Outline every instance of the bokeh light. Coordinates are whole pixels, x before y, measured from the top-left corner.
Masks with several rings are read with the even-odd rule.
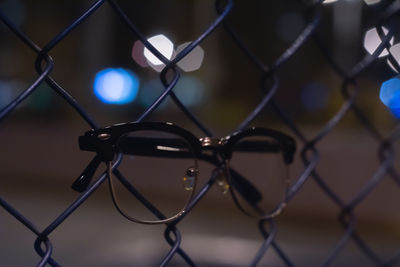
[[[380,0],[364,0],[364,2],[368,5],[373,5],[378,3],[382,1]],[[324,3],[322,4],[328,4],[333,3],[339,1],[337,0],[326,0],[322,2]]]
[[[179,81],[174,89],[175,93],[182,102],[187,106],[196,106],[202,103],[204,99],[205,86],[201,80],[193,76],[184,75]]]
[[[381,88],[379,97],[383,104],[387,106],[396,117],[400,117],[400,77],[398,76],[383,82]]]
[[[159,79],[152,79],[154,80],[147,81],[142,84],[141,89],[138,96],[138,101],[142,106],[146,108],[150,106],[162,93],[164,89],[163,85]],[[163,101],[158,107],[156,111],[164,109],[166,106],[167,101]]]
[[[393,115],[397,118],[400,118],[400,108],[391,108],[390,110]]]
[[[399,66],[400,64],[400,43],[399,43],[395,45],[394,45],[391,47],[390,47],[389,51],[391,55],[395,60],[398,64]],[[387,62],[390,67],[391,67],[397,74],[400,70],[396,69],[393,65],[388,58]]]
[[[400,106],[400,102],[398,102],[399,98],[396,96],[400,94],[400,77],[397,76],[382,83],[380,91],[380,99],[385,106],[390,107],[398,107]]]
[[[139,84],[139,80],[137,76],[132,72],[121,68],[108,68],[97,73],[95,77],[94,84],[94,92],[97,97],[103,102],[109,104],[126,104],[131,102],[135,99],[138,92]]]
[[[324,4],[328,4],[333,3],[339,1],[337,0],[324,0],[323,3]]]
[[[143,43],[139,40],[135,42],[132,48],[132,52],[131,53],[132,58],[136,63],[142,67],[148,67],[149,65],[144,55],[144,50],[145,48]]]
[[[382,41],[378,33],[376,28],[372,28],[366,32],[364,39],[364,48],[369,52],[367,53],[373,54],[374,52],[378,47],[381,43]],[[389,51],[385,48],[379,56],[380,57],[387,56]],[[389,32],[388,31],[385,27],[382,27],[382,30],[385,35]],[[392,38],[389,42],[392,46],[394,39],[394,38]]]
[[[303,105],[308,111],[317,111],[323,109],[328,104],[329,92],[327,87],[323,84],[319,82],[314,81],[305,85],[302,89],[300,98]]]
[[[299,13],[293,12],[289,12],[280,16],[277,22],[276,31],[277,35],[283,40],[287,42],[291,42],[297,38],[297,37],[305,27],[306,26],[305,22],[303,18]]]
[[[188,107],[196,106],[202,103],[204,99],[205,87],[202,81],[195,77],[186,75],[181,77],[176,85],[173,89],[173,91],[184,105]],[[138,98],[139,103],[143,106],[146,107],[150,106],[162,93],[165,89],[159,80],[155,79],[147,82],[142,85]],[[158,110],[161,110],[172,104],[169,97],[159,105]]]
[[[32,94],[27,100],[27,103],[29,107],[35,110],[39,111],[43,111],[48,109],[52,104],[52,89],[44,82],[42,82],[39,86]]]
[[[174,46],[172,42],[164,35],[161,34],[148,38],[148,42],[152,44],[163,56],[170,60],[172,58],[174,50]],[[153,65],[157,66],[159,65],[163,65],[164,63],[157,58],[152,52],[146,48],[144,48],[144,55],[149,62]]]
[[[390,63],[389,59],[387,59],[387,63],[392,70],[397,73],[398,73],[398,72],[391,62]]]
[[[4,81],[0,81],[0,108],[3,108],[7,105],[12,101],[14,96],[13,91],[12,85],[8,82]]]
[[[1,80],[0,83],[0,108],[3,108],[9,104],[24,90],[28,87],[27,83],[21,80]],[[17,109],[24,108],[31,103],[29,99],[27,101],[23,101],[17,108]],[[39,89],[38,87],[36,90]]]
[[[380,0],[364,0],[364,2],[368,5],[373,5],[378,3],[382,1]]]
[[[196,46],[194,49],[178,62],[177,64],[183,71],[188,72],[194,71],[200,68],[203,61],[204,55],[204,51],[200,46]],[[176,50],[176,54],[180,53],[185,48],[192,42],[187,42],[178,46]]]

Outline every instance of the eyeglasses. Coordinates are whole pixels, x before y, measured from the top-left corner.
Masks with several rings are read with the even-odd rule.
[[[229,136],[222,138],[205,137],[199,139],[190,132],[171,123],[151,122],[134,123],[130,122],[90,131],[79,137],[80,150],[96,152],[96,155],[72,186],[74,190],[81,192],[85,191],[101,162],[106,163],[110,190],[113,202],[116,208],[123,216],[132,221],[147,224],[157,224],[171,222],[184,215],[193,199],[200,171],[199,160],[213,164],[216,184],[225,192],[230,192],[238,208],[248,215],[263,218],[271,218],[279,214],[286,204],[287,191],[289,186],[287,167],[292,162],[296,147],[294,139],[276,130],[253,127],[243,131],[236,132]],[[119,157],[118,168],[111,169],[112,162]]]

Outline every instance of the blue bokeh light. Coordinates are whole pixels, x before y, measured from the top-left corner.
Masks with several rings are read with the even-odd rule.
[[[385,105],[391,110],[392,114],[398,118],[400,118],[400,80],[399,76],[396,77],[388,80],[383,83],[382,84],[379,97],[383,104]]]
[[[2,108],[4,107],[12,101],[14,96],[13,97],[13,92],[12,87],[9,83],[4,81],[0,81],[0,108]]]
[[[109,104],[126,104],[132,102],[136,97],[138,92],[139,86],[139,80],[137,76],[131,71],[120,68],[108,68],[98,72],[95,77],[94,84],[94,92],[97,97],[103,102]]]
[[[205,89],[204,85],[201,80],[200,80],[193,76],[186,75],[181,77],[181,78],[178,82],[174,91],[178,97],[182,102],[184,104],[187,106],[196,106],[200,105],[203,101]]]
[[[313,81],[302,87],[300,98],[305,109],[309,111],[316,111],[321,110],[327,106],[329,99],[329,89],[323,84],[317,81]]]
[[[154,79],[143,83],[138,98],[139,103],[144,107],[146,108],[150,106],[162,93],[165,89],[160,80],[158,79]],[[158,107],[156,110],[157,111],[163,110],[167,105],[169,97],[166,98]]]
[[[400,108],[391,108],[390,110],[393,115],[397,118],[400,118]]]

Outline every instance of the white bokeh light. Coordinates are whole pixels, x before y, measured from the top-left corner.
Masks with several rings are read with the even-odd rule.
[[[374,52],[378,47],[381,43],[382,41],[378,33],[376,28],[372,28],[366,32],[364,39],[364,48],[369,52],[367,53],[373,54]],[[388,50],[384,49],[380,55],[379,56],[379,57],[383,57],[388,55]],[[382,30],[385,35],[388,33],[388,30],[382,26]],[[393,38],[389,41],[390,45],[392,45],[393,44],[394,38]]]
[[[139,40],[135,42],[132,48],[131,54],[132,58],[136,63],[142,67],[148,67],[149,65],[144,55],[144,47],[143,43]]]
[[[373,5],[378,3],[382,1],[380,0],[364,0],[364,2],[368,5]]]
[[[328,4],[333,3],[339,1],[337,0],[326,0],[322,2],[324,3],[322,4]]]
[[[124,84],[124,80],[122,76],[115,72],[109,72],[104,78],[102,86],[103,86],[103,91],[105,96],[112,101],[116,101],[115,100],[120,98],[123,93]],[[110,87],[111,88],[113,89],[111,91]]]
[[[368,5],[373,5],[378,3],[382,1],[380,0],[364,0],[364,2]],[[321,4],[328,4],[333,3],[339,1],[337,0],[326,0]]]
[[[389,49],[390,53],[396,61],[400,64],[400,43],[396,43],[398,44],[394,45]]]
[[[396,61],[400,66],[400,43],[397,44],[391,47],[390,48],[389,50],[391,55]],[[392,64],[388,59],[387,61],[388,65],[397,73],[398,73],[398,71]]]
[[[183,71],[188,72],[194,71],[200,68],[204,57],[204,51],[200,46],[196,46],[193,50],[180,60],[177,64]],[[177,47],[176,54],[180,53],[185,48],[192,42],[186,42]]]
[[[165,57],[170,60],[172,58],[174,50],[174,46],[172,42],[165,36],[161,34],[148,38],[148,42],[149,42]],[[160,60],[151,52],[146,47],[144,50],[144,55],[149,62],[150,63],[156,66],[160,65],[164,65],[164,63]]]
[[[398,73],[398,72],[393,65],[389,60],[390,59],[387,59],[387,63],[389,66],[394,72]]]

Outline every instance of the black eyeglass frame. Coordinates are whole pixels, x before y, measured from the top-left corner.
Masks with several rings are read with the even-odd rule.
[[[241,177],[229,168],[229,160],[232,158],[233,148],[239,141],[246,137],[257,136],[262,136],[271,138],[278,142],[265,145],[261,147],[255,143],[250,142],[240,147],[241,151],[266,152],[282,152],[283,160],[286,165],[292,163],[296,147],[295,140],[291,137],[278,131],[266,128],[252,127],[243,131],[239,131],[223,138],[205,137],[199,139],[190,132],[174,124],[166,122],[127,122],[99,129],[91,130],[87,131],[84,135],[79,137],[79,145],[81,150],[96,152],[96,156],[77,180],[73,183],[72,188],[77,191],[82,192],[87,188],[94,173],[101,162],[106,162],[109,175],[109,183],[112,183],[111,178],[111,163],[119,153],[140,155],[144,155],[159,157],[185,157],[185,152],[163,151],[148,149],[151,147],[141,142],[146,141],[153,143],[162,144],[163,139],[158,138],[154,139],[150,138],[137,139],[133,138],[122,138],[128,134],[137,131],[156,131],[174,134],[186,140],[191,147],[195,159],[205,160],[213,164],[218,168],[224,167],[225,174],[229,185],[235,187],[241,195],[245,197],[249,201],[256,201],[258,190],[249,182],[243,177]],[[119,207],[113,196],[113,200],[116,207],[121,214],[131,220],[139,223],[152,224],[168,223],[175,220],[183,215],[192,199],[195,191],[193,187],[192,193],[181,211],[174,216],[164,219],[152,221],[148,221],[132,218],[128,218]],[[258,217],[265,218],[271,218],[277,216],[286,204],[284,200],[273,212]],[[234,201],[240,210],[247,215],[252,216],[240,204],[233,190],[230,190]],[[216,162],[216,158],[202,152],[210,150],[217,153],[223,160]],[[195,186],[197,182],[197,174],[195,180]],[[135,149],[133,153],[131,147]],[[110,184],[110,189],[112,189],[112,184]]]

